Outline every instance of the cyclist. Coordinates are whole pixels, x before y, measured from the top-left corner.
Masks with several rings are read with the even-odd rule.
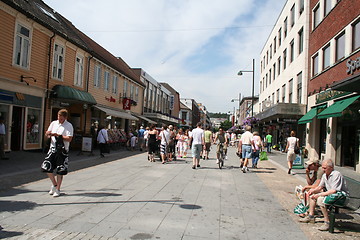
[[[220,127],[218,132],[217,132],[214,140],[214,144],[216,144],[218,140],[217,149],[217,160],[216,162],[218,165],[220,156],[220,149],[222,144],[223,146],[223,150],[225,155],[225,159],[227,159],[227,149],[228,139],[226,134],[223,129],[223,128]]]

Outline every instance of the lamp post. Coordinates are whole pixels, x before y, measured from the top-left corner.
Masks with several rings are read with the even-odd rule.
[[[240,112],[241,98],[241,93],[239,93],[239,98],[237,99],[232,99],[231,102],[233,102],[238,101],[239,103],[239,111],[237,115],[237,122],[239,125]]]
[[[252,71],[250,70],[240,70],[238,73],[239,76],[243,75],[244,72],[252,72],[253,76],[252,81],[252,100],[251,113],[251,117],[253,117],[254,113],[253,114],[254,98],[254,89],[255,73],[255,59],[253,59],[252,66]]]

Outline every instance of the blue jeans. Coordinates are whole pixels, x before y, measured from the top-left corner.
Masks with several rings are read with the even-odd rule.
[[[255,152],[253,152],[252,165],[253,167],[256,166],[259,160],[259,155],[260,151],[258,150]]]
[[[270,153],[271,153],[271,151],[272,143],[267,143],[267,152]]]

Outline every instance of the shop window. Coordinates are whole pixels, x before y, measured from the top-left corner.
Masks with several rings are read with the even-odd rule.
[[[14,64],[21,67],[25,68],[29,68],[30,48],[30,29],[20,24],[17,24],[15,41],[14,56]]]
[[[0,107],[0,117],[3,118],[6,132],[5,141],[5,148],[6,150],[8,145],[7,141],[7,137],[9,130],[9,125],[8,121],[9,117],[9,105],[1,104]]]
[[[26,143],[35,144],[39,144],[40,142],[40,135],[39,137],[40,129],[40,110],[36,109],[31,109],[29,108],[27,112],[27,123],[26,127],[27,131],[26,139]]]

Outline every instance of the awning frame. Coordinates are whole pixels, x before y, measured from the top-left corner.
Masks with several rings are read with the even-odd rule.
[[[134,120],[136,120],[134,121],[140,120],[129,113],[117,110],[110,109],[105,107],[95,105],[94,107],[100,110],[101,111],[105,112],[106,114],[111,116],[125,119]]]
[[[340,117],[342,116],[342,112],[353,103],[360,97],[360,95],[355,95],[357,96],[352,96],[348,98],[343,99],[336,101],[330,106],[320,113],[317,117],[319,119],[323,119],[333,117]]]

